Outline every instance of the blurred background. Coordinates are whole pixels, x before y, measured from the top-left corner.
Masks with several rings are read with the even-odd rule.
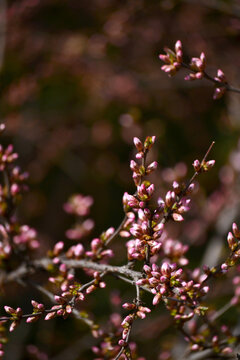
[[[44,249],[65,238],[64,234],[72,222],[70,216],[64,213],[62,205],[72,193],[79,192],[94,198],[91,215],[95,222],[94,237],[111,226],[117,227],[123,217],[122,196],[124,191],[134,192],[129,163],[135,153],[132,143],[133,136],[143,138],[149,135],[157,135],[157,140],[150,159],[159,161],[159,168],[153,179],[157,185],[157,196],[163,196],[174,179],[188,178],[192,173],[191,164],[195,158],[201,159],[212,141],[217,141],[210,157],[216,159],[216,167],[211,173],[201,177],[198,194],[188,221],[185,225],[168,228],[172,237],[184,239],[185,243],[192,245],[193,266],[199,264],[199,246],[206,243],[214,229],[225,234],[228,229],[216,223],[228,198],[232,221],[237,217],[236,196],[240,158],[238,144],[240,128],[240,95],[228,92],[220,101],[212,100],[213,85],[205,80],[193,82],[184,81],[185,72],[181,71],[171,80],[161,69],[161,63],[157,56],[167,44],[171,49],[179,38],[182,42],[186,61],[205,52],[208,72],[214,76],[218,68],[224,71],[230,84],[237,87],[240,82],[240,6],[237,0],[90,0],[24,0],[10,1],[0,0],[0,121],[6,123],[7,129],[2,141],[6,144],[11,142],[20,156],[19,161],[23,169],[30,173],[29,183],[30,191],[26,195],[18,211],[21,222],[36,227]],[[24,342],[39,343],[51,358],[61,360],[61,352],[69,344],[64,331],[71,328],[76,344],[83,331],[79,323],[59,321],[35,326],[30,335],[25,324],[13,339],[14,349],[9,345],[7,358],[24,359]],[[169,325],[166,320],[164,329],[162,320],[167,314],[163,312],[162,317],[149,325],[150,333],[154,346],[150,357],[145,333],[138,331],[137,336],[142,340],[141,353],[148,359],[162,359],[159,354],[173,340],[166,330]],[[81,344],[66,359],[93,359],[93,354],[85,350]],[[101,313],[100,321],[106,320],[105,308],[92,298],[91,306]],[[164,330],[167,338],[162,346],[159,338],[159,333]],[[120,242],[115,248],[125,253],[125,244]]]

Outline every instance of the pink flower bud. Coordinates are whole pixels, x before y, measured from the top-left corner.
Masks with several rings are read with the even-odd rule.
[[[139,167],[137,163],[133,160],[131,160],[130,163],[130,168],[132,171],[139,172]]]
[[[121,338],[118,342],[118,344],[122,347],[124,347],[128,344],[122,339]]]
[[[146,171],[148,175],[149,174],[155,170],[156,170],[156,169],[158,165],[159,164],[155,161],[153,162],[149,165],[148,166]]]
[[[100,239],[98,238],[94,238],[91,242],[91,247],[94,252],[98,250],[101,246],[102,244]]]
[[[183,221],[184,219],[182,215],[177,213],[173,213],[172,216],[173,220],[179,222]]]
[[[39,318],[39,316],[31,316],[33,317],[29,317],[26,319],[26,323],[31,323],[36,322]]]
[[[124,303],[122,306],[123,308],[128,310],[132,310],[136,308],[136,305],[131,303]]]
[[[11,315],[15,315],[16,314],[16,310],[9,306],[4,306],[4,310]]]
[[[152,184],[146,189],[148,195],[150,196],[148,197],[151,197],[154,191],[154,184]]]
[[[221,266],[221,270],[224,272],[226,272],[228,269],[228,265],[225,263],[224,262]]]
[[[226,347],[222,350],[222,354],[226,354],[226,355],[234,353],[233,352],[232,347],[231,349],[228,345],[228,347]]]
[[[170,207],[175,203],[176,196],[175,192],[171,191],[168,191],[166,195],[165,200],[167,206]]]
[[[64,246],[64,244],[61,240],[60,242],[57,242],[54,247],[53,252],[53,253],[55,256],[59,255],[59,253],[63,250]]]
[[[19,325],[19,321],[15,321],[17,320],[13,321],[9,328],[10,333],[11,332],[14,331],[17,326]]]
[[[191,346],[191,350],[194,351],[198,351],[200,347],[199,346],[198,344],[194,344]]]
[[[232,225],[232,229],[235,237],[238,239],[240,239],[240,231],[237,225],[235,224],[237,223],[233,223]]]
[[[162,274],[167,276],[167,277],[171,275],[171,268],[169,264],[170,263],[164,262],[161,267],[161,272]]]
[[[199,172],[201,168],[201,164],[199,160],[195,160],[192,165],[193,165],[194,168],[196,172]]]
[[[96,286],[95,285],[91,285],[86,289],[86,293],[88,294],[92,292],[96,289]]]
[[[139,138],[135,137],[133,139],[134,144],[138,151],[139,152],[141,152],[143,149],[143,145]]]
[[[211,161],[207,161],[204,165],[204,169],[209,170],[215,165],[215,160],[209,160]]]
[[[157,305],[161,300],[162,296],[160,293],[158,293],[154,296],[153,301],[153,305]]]
[[[134,172],[132,176],[134,182],[136,186],[139,186],[141,183],[141,177],[142,179],[141,175],[135,172]]]
[[[235,250],[237,246],[237,242],[236,242],[234,237],[232,233],[230,232],[229,231],[227,238],[227,240],[230,250],[233,251]]]
[[[213,99],[215,100],[219,99],[223,96],[226,91],[226,88],[222,86],[223,87],[216,87],[213,95]]]

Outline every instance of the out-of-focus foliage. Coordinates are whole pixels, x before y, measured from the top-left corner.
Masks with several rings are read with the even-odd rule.
[[[47,244],[62,240],[70,220],[61,207],[71,193],[79,192],[93,196],[94,202],[92,213],[96,223],[96,235],[111,225],[116,226],[121,221],[122,207],[121,198],[124,190],[131,192],[133,188],[128,162],[133,136],[157,135],[157,143],[152,154],[159,154],[160,169],[156,179],[159,183],[159,195],[163,195],[168,184],[178,177],[186,174],[184,162],[189,165],[196,157],[200,158],[205,152],[212,140],[216,141],[214,156],[217,162],[217,169],[212,176],[201,180],[204,186],[199,203],[193,210],[192,228],[189,226],[189,237],[186,241],[204,242],[206,234],[202,234],[201,222],[193,219],[206,195],[210,193],[219,185],[218,171],[227,162],[230,152],[236,147],[240,126],[239,114],[240,98],[237,94],[228,94],[217,102],[212,100],[212,87],[207,81],[185,83],[180,74],[171,80],[160,70],[161,64],[157,56],[165,45],[172,46],[178,38],[182,40],[185,54],[198,57],[202,50],[206,53],[210,70],[223,69],[232,85],[240,83],[240,9],[237,1],[129,0],[69,0],[16,0],[7,2],[1,0],[0,51],[3,55],[0,78],[0,108],[1,122],[6,122],[7,134],[20,154],[22,167],[30,172],[30,191],[19,211],[20,218],[38,228],[42,241],[42,250]],[[68,343],[63,328],[68,325],[59,321],[46,331],[46,326],[36,334],[33,342],[40,340],[53,356]],[[153,320],[143,334],[138,330],[137,335],[148,341],[148,336],[159,345],[158,334],[170,325],[165,321]],[[225,202],[217,194],[208,204],[217,212]],[[83,331],[81,325],[76,324],[73,332],[77,342]],[[105,306],[93,299],[96,312],[104,312]],[[171,229],[174,236],[181,236],[180,227]],[[125,251],[125,244],[118,244],[117,249]],[[92,358],[87,352],[79,358]],[[29,339],[35,335],[21,334]],[[235,156],[235,164],[240,162]],[[146,348],[146,357],[150,359]],[[208,210],[206,204],[203,212]],[[49,342],[46,334],[51,337]]]

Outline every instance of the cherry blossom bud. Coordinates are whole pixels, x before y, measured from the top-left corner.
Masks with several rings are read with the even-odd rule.
[[[86,289],[86,293],[89,294],[95,290],[96,288],[96,286],[95,285],[91,285]]]
[[[230,250],[233,251],[236,249],[238,244],[237,243],[235,240],[235,239],[232,233],[230,232],[229,231],[227,238],[227,240]]]
[[[182,44],[180,40],[178,40],[175,45],[175,50],[176,54],[177,62],[180,63],[182,62],[183,53],[182,48]]]
[[[186,191],[186,193],[187,195],[192,193],[195,187],[195,184],[193,183],[189,185]]]
[[[124,347],[128,344],[122,339],[121,338],[118,342],[118,344],[122,347]]]
[[[175,203],[176,199],[176,195],[174,191],[168,191],[165,198],[165,202],[168,207],[170,207]]]
[[[17,184],[15,183],[11,185],[11,187],[10,191],[12,195],[13,196],[14,196],[20,192],[20,186]]]
[[[91,242],[91,247],[93,251],[96,251],[101,247],[102,243],[100,239],[98,238],[94,238]]]
[[[153,302],[153,305],[157,305],[161,300],[162,296],[160,293],[158,293],[154,296],[153,300],[152,304]]]
[[[169,264],[170,263],[164,262],[161,267],[161,272],[162,274],[168,276],[166,277],[170,276],[171,272],[171,268]]]
[[[213,98],[215,100],[219,99],[223,96],[226,91],[226,88],[222,86],[223,87],[216,87],[214,91]]]
[[[141,177],[142,179],[141,175],[135,172],[134,172],[132,176],[134,182],[136,186],[139,186],[141,183]]]
[[[147,265],[144,265],[143,267],[143,271],[144,270],[146,274],[151,274],[151,267]]]
[[[204,165],[204,170],[207,171],[211,169],[215,164],[215,160],[209,160],[211,161],[207,161]]]
[[[240,231],[237,225],[235,224],[237,223],[233,223],[232,226],[233,233],[236,238],[239,239],[240,239]]]
[[[193,165],[195,171],[198,172],[201,170],[201,164],[199,160],[195,160],[192,165]]]
[[[39,321],[39,316],[33,316],[31,317],[31,316],[26,319],[26,323],[32,323],[37,321],[38,319]]]
[[[56,256],[60,254],[62,251],[64,247],[64,245],[63,241],[60,241],[56,243],[53,250],[53,254]]]
[[[176,181],[174,181],[173,184],[173,188],[175,193],[178,194],[181,192],[181,188],[180,184]]]
[[[139,167],[137,163],[133,160],[131,160],[130,163],[130,169],[135,172],[138,173],[139,171]]]
[[[132,310],[136,308],[136,305],[131,303],[124,303],[122,306],[123,308],[128,310]]]
[[[232,354],[233,352],[233,350],[229,347],[224,347],[226,348],[222,349],[221,353],[225,355]]]
[[[6,127],[4,123],[1,123],[0,126],[0,131],[1,133],[5,130],[5,126]]]
[[[207,294],[209,291],[209,286],[205,286],[202,288],[202,292],[205,294]]]
[[[19,324],[20,322],[17,320],[16,320],[12,322],[9,328],[9,331],[12,332],[14,331]]]
[[[191,347],[191,350],[194,351],[198,351],[200,348],[201,347],[197,344],[193,344]]]
[[[228,270],[228,265],[225,263],[224,262],[221,266],[221,270],[224,272]]]
[[[137,280],[136,283],[137,285],[142,286],[148,284],[149,280],[148,282],[148,279],[139,279],[141,280]]]
[[[144,144],[144,149],[149,151],[154,143],[155,143],[156,137],[157,136],[149,136],[145,139]]]
[[[146,172],[148,174],[149,174],[155,170],[156,170],[156,169],[158,165],[159,164],[155,161],[153,162],[149,165],[148,166]]]
[[[179,222],[183,221],[184,219],[182,215],[174,212],[172,215],[173,220]]]
[[[154,185],[155,184],[151,184],[146,190],[149,197],[151,197],[153,193],[155,188]]]
[[[11,315],[15,315],[16,314],[16,310],[9,306],[4,306],[5,311]]]
[[[135,146],[139,153],[140,152],[143,150],[143,145],[139,138],[135,137],[134,136],[133,141]]]
[[[80,258],[84,253],[84,248],[82,244],[80,243],[75,246],[74,247],[74,254],[76,258]]]
[[[216,77],[213,79],[219,82],[225,83],[226,85],[227,81],[224,73],[221,69],[218,69],[217,73],[217,77]]]

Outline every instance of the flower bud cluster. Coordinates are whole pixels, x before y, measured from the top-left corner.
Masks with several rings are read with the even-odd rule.
[[[229,232],[227,238],[228,245],[231,251],[231,254],[221,266],[221,270],[223,273],[227,272],[228,269],[236,264],[240,257],[240,231],[236,223],[233,223],[232,226],[232,232]]]
[[[148,196],[151,197],[148,193],[145,188],[149,187],[150,185],[149,183],[145,183],[145,187],[144,189],[141,188],[142,180],[143,177],[150,174],[151,173],[155,170],[156,170],[157,166],[158,165],[156,161],[153,162],[147,166],[145,162],[147,154],[155,142],[156,138],[155,136],[148,136],[142,144],[141,140],[135,137],[133,140],[137,150],[136,158],[138,159],[142,159],[142,161],[141,165],[136,162],[135,160],[131,160],[130,163],[130,169],[132,170],[133,174],[132,176],[135,184],[139,188],[139,192],[146,193],[145,196],[147,200]],[[149,191],[151,191],[150,188]]]
[[[32,316],[27,317],[26,322],[29,323],[35,322],[40,319],[45,310],[45,306],[43,304],[39,303],[34,300],[31,301],[33,308]]]
[[[49,359],[48,355],[44,352],[39,350],[40,349],[36,346],[32,344],[28,344],[26,349],[31,358],[35,359],[36,360],[47,360]]]
[[[151,310],[147,307],[142,306],[134,303],[124,303],[122,306],[123,308],[131,311],[131,313],[126,316],[123,320],[121,324],[123,328],[122,334],[122,338],[119,340],[118,344],[123,347],[127,345],[127,338],[133,322],[136,318],[145,319],[146,315],[147,314],[151,312]]]
[[[93,198],[90,196],[84,196],[81,194],[75,194],[70,197],[67,203],[64,204],[63,209],[68,213],[76,216],[78,220],[75,224],[73,228],[66,230],[66,237],[72,240],[79,240],[86,236],[91,232],[94,227],[94,221],[90,218],[83,220],[81,218],[89,215],[90,209],[93,203]]]
[[[60,263],[60,265],[58,260],[58,264],[59,266],[57,267],[58,273],[54,276],[50,276],[48,280],[63,292],[68,291],[71,285],[74,284],[75,280],[74,275],[67,267],[66,264]],[[56,260],[55,263],[57,263]]]
[[[82,301],[86,298],[81,290],[81,284],[76,281],[74,275],[69,271],[68,270],[65,264],[61,264],[59,267],[59,275],[52,277],[49,278],[49,281],[59,288],[60,288],[61,292],[61,297],[66,298],[69,302],[74,298],[74,302]]]
[[[51,307],[51,309],[47,311],[49,313],[45,316],[44,320],[50,320],[58,316],[61,317],[63,317],[65,320],[72,312],[72,307],[69,303],[70,300],[68,296],[67,295],[63,296],[61,296],[55,295],[54,297],[56,302],[59,304]]]
[[[233,349],[227,344],[233,344],[235,341],[234,337],[230,333],[228,329],[224,324],[221,328],[221,332],[226,336],[227,340],[226,342],[221,339],[219,335],[215,335],[211,337],[209,343],[209,347],[213,349],[215,353],[219,354],[219,356],[224,358],[227,357],[233,353]],[[196,337],[196,343],[191,346],[191,350],[194,352],[202,350],[204,350],[204,348],[202,345],[203,341],[206,337],[206,334],[200,334],[202,335],[198,336],[199,338]]]
[[[206,286],[204,286],[200,283],[196,283],[192,280],[188,281],[185,281],[182,276],[183,272],[182,268],[177,269],[177,264],[170,264],[167,262],[163,262],[161,266],[154,264],[152,266],[144,265],[144,270],[147,276],[137,281],[137,284],[141,286],[145,286],[149,287],[154,295],[153,301],[153,305],[157,305],[163,298],[170,297],[176,297],[183,302],[188,302],[195,306],[197,303],[197,299],[203,296],[208,292],[209,288]],[[180,318],[179,314],[175,314],[175,319],[178,320],[179,318],[183,319],[189,319],[189,313],[186,318],[182,308],[181,311]],[[185,306],[184,309],[185,312]]]
[[[100,334],[103,339],[99,346],[93,346],[92,349],[93,353],[98,357],[94,360],[114,359],[118,354],[121,348],[121,347],[118,343],[117,339],[121,336],[122,330],[122,326],[121,324],[122,320],[120,314],[114,313],[110,316],[110,320],[108,326],[111,329],[104,333]],[[147,360],[142,357],[138,357],[137,352],[137,344],[132,341],[128,343],[129,351],[130,349],[132,359],[137,360]],[[126,355],[122,354],[121,358],[126,359]]]
[[[27,248],[31,250],[35,250],[35,249],[39,248],[40,244],[37,238],[37,233],[35,229],[31,228],[27,225],[22,225],[24,226],[20,226],[18,230],[18,234],[13,237],[13,242],[20,248],[25,249]]]
[[[108,259],[114,256],[113,250],[111,249],[104,249],[106,240],[112,233],[112,229],[115,230],[112,228],[110,228],[109,231],[108,235],[106,235],[107,231],[104,236],[103,234],[104,240],[102,237],[98,238],[94,238],[91,242],[90,247],[91,245],[91,249],[90,251],[86,251],[86,256],[93,260]]]
[[[195,160],[192,165],[193,165],[194,170],[198,173],[205,172],[209,171],[215,164],[215,160],[204,161],[200,162],[199,160]]]
[[[147,208],[143,209],[139,209],[137,212],[138,221],[131,224],[130,233],[134,238],[127,242],[128,256],[128,260],[144,260],[146,256],[146,246],[149,246],[150,252],[150,256],[158,254],[161,248],[161,243],[159,239],[162,233],[164,225],[161,223],[157,224],[155,220],[155,216],[151,214],[150,210]]]
[[[6,169],[8,165],[12,163],[18,158],[18,154],[14,152],[13,145],[10,144],[5,150],[2,146],[1,144],[0,147],[0,170],[2,171]]]
[[[176,74],[178,70],[182,67],[187,69],[191,71],[184,79],[187,81],[195,80],[199,80],[205,78],[209,80],[215,84],[215,87],[213,97],[214,100],[222,97],[227,89],[228,83],[226,79],[225,75],[222,70],[218,69],[216,77],[212,77],[208,75],[205,71],[206,65],[206,57],[204,52],[201,53],[199,58],[195,57],[192,58],[189,64],[183,63],[183,56],[182,45],[180,40],[178,40],[175,45],[175,52],[167,48],[165,48],[166,55],[159,54],[159,58],[166,64],[160,68],[170,76],[172,76]]]
[[[148,286],[151,290],[154,295],[153,301],[153,305],[157,305],[161,300],[163,296],[170,296],[174,295],[173,288],[180,288],[182,283],[181,276],[183,271],[181,268],[177,270],[176,264],[171,264],[164,262],[160,267],[156,264],[152,264],[152,266],[144,265],[144,271],[147,276],[137,281],[137,285],[144,286]]]
[[[158,202],[161,206],[163,210],[166,217],[171,216],[172,219],[177,222],[180,222],[184,220],[183,215],[184,214],[189,211],[189,209],[190,199],[188,199],[184,197],[181,198],[178,194],[180,194],[178,190],[178,187],[173,187],[173,191],[168,191],[165,197],[165,200],[159,198]],[[191,184],[191,188],[188,188],[188,194],[194,188],[194,184]],[[176,182],[173,183],[176,185]]]
[[[191,73],[185,77],[185,80],[193,80],[202,79],[204,76],[204,72],[206,65],[206,58],[204,53],[202,52],[199,58],[196,58],[194,57],[191,59],[190,68],[193,72],[194,73]]]
[[[156,136],[147,136],[143,144],[140,139],[136,137],[134,137],[133,141],[135,146],[137,150],[136,158],[139,159],[140,159],[144,158],[146,154],[151,148],[155,142],[156,138]]]
[[[21,308],[19,306],[15,311],[15,309],[9,306],[4,306],[5,311],[12,317],[10,318],[12,322],[9,329],[10,332],[14,331],[18,325],[19,325],[22,318],[23,313]]]
[[[94,272],[93,275],[95,280],[93,284],[91,284],[88,288],[87,286],[86,293],[88,294],[92,292],[98,288],[104,288],[106,287],[106,283],[101,280],[101,277],[99,272]]]
[[[160,54],[159,57],[166,65],[161,66],[163,67],[160,68],[170,76],[174,76],[181,67],[183,58],[182,44],[180,40],[178,40],[175,44],[175,51],[173,51],[167,47],[163,49],[166,53],[166,55],[164,54],[165,55]]]
[[[228,85],[227,80],[224,73],[221,69],[218,69],[217,74],[217,76],[213,79],[217,82],[216,84],[216,85],[213,97],[215,99],[219,99],[224,95],[226,91],[226,87],[222,85]],[[217,84],[217,83],[219,83],[219,87]]]
[[[0,226],[0,238],[1,236],[0,245],[0,260],[8,259],[10,256],[12,252],[12,246],[9,239],[10,227],[7,223],[4,227],[1,223]]]
[[[174,181],[171,190],[167,192],[164,199],[158,198],[158,204],[153,203],[154,185],[144,178],[157,168],[157,162],[146,165],[147,155],[155,141],[155,136],[149,136],[142,143],[138,138],[134,138],[134,143],[137,150],[136,161],[132,160],[129,165],[133,173],[133,179],[136,186],[136,192],[132,195],[125,193],[123,197],[124,208],[126,216],[116,231],[111,227],[98,237],[91,240],[89,250],[77,241],[66,250],[64,242],[60,241],[55,244],[52,250],[48,252],[47,270],[50,274],[49,281],[53,284],[55,304],[48,310],[42,304],[32,299],[33,313],[23,315],[21,308],[14,309],[8,306],[4,307],[9,316],[4,321],[11,320],[10,331],[13,331],[23,318],[28,323],[33,323],[43,317],[48,320],[58,317],[67,318],[72,312],[77,302],[85,300],[86,296],[100,288],[106,288],[106,283],[102,280],[106,273],[111,273],[136,286],[136,299],[121,305],[130,312],[122,321],[116,314],[112,318],[112,324],[115,330],[109,330],[107,335],[101,331],[87,318],[94,336],[103,335],[104,339],[100,346],[92,348],[98,360],[108,358],[128,358],[137,359],[136,348],[129,340],[133,323],[137,318],[144,319],[151,310],[147,307],[143,306],[140,298],[141,294],[139,287],[149,291],[153,294],[153,305],[157,305],[162,300],[179,327],[197,315],[203,315],[208,309],[200,304],[200,299],[208,293],[208,288],[205,284],[207,272],[201,277],[200,271],[183,271],[183,267],[189,262],[185,255],[189,247],[179,241],[168,238],[165,228],[165,223],[170,219],[177,221],[184,221],[183,215],[189,210],[190,201],[187,197],[192,191],[194,186],[192,182],[187,186]],[[18,226],[6,210],[6,225],[0,225],[0,257],[7,259],[16,247],[21,250],[27,250],[37,248],[38,244],[36,231],[26,225]],[[90,232],[93,226],[92,219],[81,219],[88,215],[93,201],[91,197],[78,194],[71,197],[64,207],[67,212],[81,218],[73,229],[67,230],[67,237],[74,240],[81,239]],[[113,251],[106,246],[119,234],[123,237],[128,239],[127,246],[129,264],[125,266],[112,266],[106,264],[107,260],[113,256]],[[175,54],[168,49],[165,60],[170,68],[168,72],[171,76],[182,64],[182,50],[180,41],[175,47]],[[238,240],[240,240],[240,231],[234,223],[232,232],[228,237],[229,246],[232,252],[231,261],[238,251]],[[198,173],[209,170],[214,164],[213,160],[200,162],[195,159],[194,166],[195,172],[193,180]],[[92,280],[82,285],[75,277],[74,269],[76,262]],[[192,69],[204,73],[205,59],[201,56],[192,60]],[[0,188],[0,196],[6,197],[6,209],[9,205],[9,196],[14,198],[18,191],[8,193],[6,184]],[[140,264],[130,260],[141,260]],[[142,273],[137,271],[141,265]],[[155,264],[161,259],[161,265]],[[9,180],[14,179],[10,173]],[[227,261],[225,266],[230,266]]]
[[[73,228],[67,230],[66,233],[65,232],[67,238],[71,240],[79,240],[85,237],[90,234],[94,227],[94,221],[91,219],[87,219],[80,223],[76,223]]]
[[[14,165],[15,161],[18,157],[17,153],[13,152],[13,147],[14,146],[10,145],[4,150],[0,144],[0,171],[3,172],[3,184],[0,184],[0,215],[3,216],[9,217],[13,210],[13,206],[17,203],[20,194],[28,189],[27,185],[25,183],[28,177],[28,173],[24,172],[22,173],[19,167]]]
[[[187,252],[189,247],[188,245],[184,245],[182,242],[168,238],[163,238],[162,241],[162,250],[164,257],[168,258],[171,262],[172,263],[176,263],[181,266],[184,266],[188,264],[188,259],[184,256],[186,252]]]
[[[90,207],[92,206],[93,202],[93,198],[90,196],[84,196],[81,194],[75,194],[70,197],[67,203],[64,204],[64,209],[67,213],[72,214],[78,216],[84,216],[88,215],[90,211]]]

